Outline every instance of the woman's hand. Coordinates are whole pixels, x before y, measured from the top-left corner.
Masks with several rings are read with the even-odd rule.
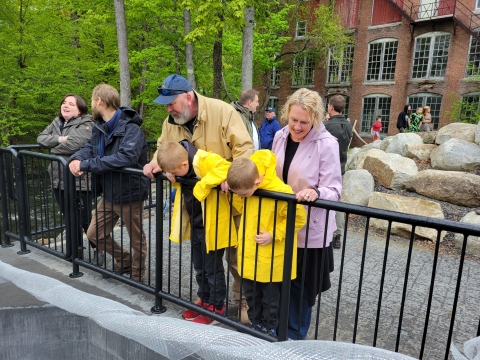
[[[271,235],[268,231],[264,231],[260,230],[260,233],[255,236],[255,240],[258,244],[263,246],[271,243],[273,239]]]
[[[311,188],[307,188],[307,189],[302,190],[297,193],[296,196],[297,201],[302,202],[312,202],[318,199],[318,195],[316,191],[315,190]]]

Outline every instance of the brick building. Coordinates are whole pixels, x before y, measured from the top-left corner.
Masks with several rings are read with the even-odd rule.
[[[272,89],[269,106],[277,108],[284,103],[286,97],[301,87],[313,88],[325,98],[335,94],[341,94],[347,97],[346,115],[353,121],[357,119],[356,130],[362,137],[369,138],[370,128],[376,116],[381,114],[383,125],[382,133],[390,135],[398,133],[396,126],[397,116],[408,102],[414,110],[418,106],[430,105],[433,128],[436,129],[453,121],[447,115],[447,111],[451,111],[453,103],[463,97],[471,103],[479,103],[478,83],[471,77],[480,70],[480,0],[390,0],[335,0],[335,7],[346,27],[353,31],[355,44],[345,50],[343,63],[328,59],[328,66],[319,66],[313,57],[305,52],[285,62],[281,69],[273,69],[271,80]],[[306,36],[309,20],[305,19],[297,22],[292,28],[293,41]],[[310,0],[310,6],[314,7],[326,0]]]

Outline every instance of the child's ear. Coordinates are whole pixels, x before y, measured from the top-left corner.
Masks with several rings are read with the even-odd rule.
[[[257,178],[254,183],[254,186],[257,187],[260,185],[261,181],[259,178]]]
[[[181,167],[188,167],[188,161],[183,161],[181,165],[183,166]]]

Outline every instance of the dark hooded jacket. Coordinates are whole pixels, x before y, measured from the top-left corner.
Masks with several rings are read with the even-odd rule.
[[[131,175],[111,171],[125,167],[135,168],[141,170],[147,162],[147,145],[145,137],[140,127],[143,121],[136,111],[128,107],[121,107],[122,112],[118,124],[111,139],[105,139],[104,157],[100,157],[98,153],[98,142],[99,136],[105,136],[104,121],[97,121],[92,132],[92,137],[81,149],[71,156],[70,161],[76,159],[81,161],[80,170],[103,176],[96,176],[106,201],[113,203],[120,203],[133,201],[146,200],[148,193],[149,179],[141,175]]]
[[[396,125],[399,130],[402,128],[405,129],[408,127],[408,107],[410,107],[409,103],[404,106],[404,111],[399,114],[397,120],[397,125]]]

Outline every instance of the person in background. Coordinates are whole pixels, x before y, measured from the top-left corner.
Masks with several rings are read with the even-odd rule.
[[[419,131],[431,131],[431,130],[430,126],[432,117],[431,118],[430,108],[429,106],[425,106],[423,109],[423,117],[422,124],[419,129]]]
[[[324,118],[324,105],[318,93],[302,87],[289,97],[282,109],[282,121],[287,124],[284,128],[277,132],[273,141],[272,150],[277,156],[276,173],[283,181],[292,187],[298,201],[312,202],[320,198],[335,201],[340,199],[342,187],[342,179],[338,140],[327,131],[322,122]],[[305,339],[310,325],[312,310],[319,292],[328,290],[331,286],[329,273],[333,271],[333,251],[330,245],[336,228],[334,211],[330,211],[327,224],[326,220],[327,210],[320,208],[312,207],[308,223],[298,232],[297,267],[297,277],[291,283],[290,301],[288,325],[288,338],[296,340]],[[306,265],[305,271],[303,270],[304,260]]]
[[[416,113],[411,114],[408,123],[410,133],[411,132],[418,132],[421,126],[422,126],[423,116],[423,109],[422,107],[418,107],[416,111]]]
[[[230,161],[239,157],[250,157],[255,150],[252,140],[241,118],[232,106],[220,100],[205,97],[194,91],[190,83],[180,75],[174,74],[164,79],[162,86],[158,89],[159,95],[153,102],[165,105],[169,115],[162,125],[162,133],[157,142],[158,147],[164,142],[169,141],[178,142],[185,139],[191,141],[196,148],[211,151]],[[237,267],[236,247],[228,247],[225,254],[229,264],[229,270],[234,278],[232,286],[234,302],[239,305],[241,322],[248,322],[247,307],[243,292],[241,300],[240,278]],[[152,161],[144,166],[143,174],[153,180],[155,173],[163,171],[157,163],[157,151],[153,156]],[[228,186],[225,180],[221,185],[223,191],[228,192]],[[202,222],[191,225],[204,227]],[[235,219],[239,219],[239,215]]]
[[[51,153],[62,157],[68,162],[70,156],[81,148],[90,139],[94,125],[91,115],[88,114],[88,109],[86,103],[82,97],[73,93],[69,93],[61,100],[58,116],[40,134],[37,138],[37,143],[44,147],[51,149]],[[87,231],[91,217],[91,210],[92,196],[90,192],[91,188],[91,179],[83,175],[81,180],[75,182],[76,186],[77,196],[80,200],[80,228],[78,232],[79,246],[83,243],[82,238],[82,234]],[[66,216],[63,170],[63,166],[59,166],[59,162],[53,161],[48,168],[49,174],[51,178],[53,193],[63,215]],[[94,250],[92,262],[96,265],[101,266],[104,264],[103,258],[103,252]],[[95,249],[95,243],[89,242],[90,246]]]
[[[282,128],[276,118],[275,109],[271,107],[268,107],[265,112],[265,116],[264,120],[261,125],[260,130],[260,140],[262,149],[267,149],[272,150],[272,143],[275,135],[277,131],[278,131]]]
[[[128,167],[142,169],[147,162],[147,142],[140,127],[143,121],[136,111],[128,107],[120,107],[120,96],[117,90],[108,84],[102,84],[95,87],[92,94],[92,112],[96,123],[90,140],[78,151],[71,156],[69,166],[70,170],[74,176],[80,176],[85,172],[90,172],[99,176],[99,184],[103,193],[87,231],[87,237],[101,249],[105,249],[114,259],[114,270],[115,274],[131,273],[131,278],[140,282],[144,279],[147,249],[146,236],[143,229],[143,202],[147,199],[150,181],[142,176],[130,176],[112,170]],[[120,216],[126,227],[130,238],[132,254],[113,239],[111,233]]]
[[[352,126],[349,120],[345,119],[343,114],[346,104],[345,98],[341,95],[335,95],[330,97],[327,109],[330,119],[324,123],[326,130],[337,139],[339,148],[342,179],[345,172],[345,167],[347,159],[348,149],[352,138],[353,132]],[[334,249],[341,249],[341,239],[343,235],[345,222],[344,217],[344,212],[335,212],[336,225],[337,229],[335,230],[332,244]]]
[[[409,124],[409,118],[411,111],[411,106],[407,103],[404,107],[404,109],[398,116],[396,125],[400,133],[402,133],[408,128]]]
[[[259,105],[258,92],[253,89],[249,89],[243,91],[238,101],[231,102],[231,105],[235,108],[242,119],[255,147],[255,150],[259,150],[260,146],[260,140],[259,131],[256,124],[254,119],[254,115]]]
[[[380,116],[377,116],[375,121],[371,128],[371,134],[373,141],[375,141],[380,139],[380,133],[382,129],[382,121]]]

